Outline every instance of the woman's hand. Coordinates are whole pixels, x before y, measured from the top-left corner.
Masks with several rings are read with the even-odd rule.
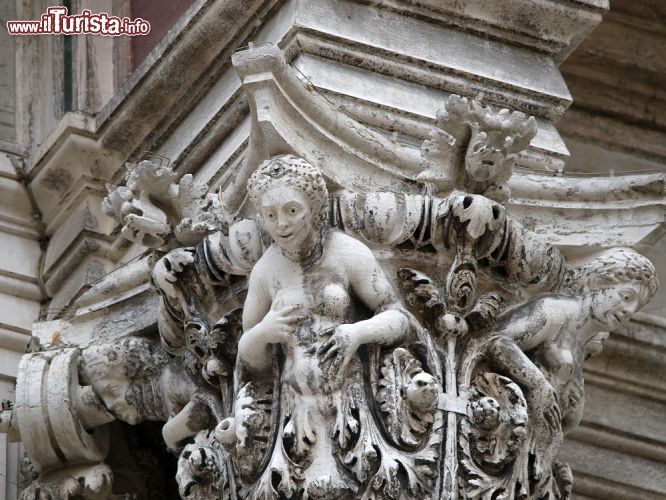
[[[294,335],[299,327],[306,317],[304,311],[303,306],[298,304],[280,307],[273,304],[269,311],[260,323],[256,327],[259,331],[256,337],[265,343],[286,343],[292,335]]]
[[[238,352],[239,358],[255,371],[263,371],[269,367],[272,359],[270,345],[277,343],[283,344],[289,342],[290,337],[294,334],[306,317],[303,313],[304,309],[302,305],[277,306],[274,302],[261,321],[241,335],[238,346]]]
[[[319,364],[325,377],[330,380],[345,376],[347,366],[355,354],[359,346],[357,327],[355,324],[343,324],[336,327],[331,338],[322,344],[317,353],[320,359]]]

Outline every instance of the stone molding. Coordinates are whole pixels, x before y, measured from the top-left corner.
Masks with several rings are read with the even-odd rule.
[[[215,8],[234,10],[235,2],[196,5],[128,85],[127,91],[93,119],[69,114],[43,149],[31,158],[37,159],[30,175],[47,218],[52,241],[45,256],[44,279],[53,298],[51,310],[62,315],[78,296],[74,319],[37,324],[33,333],[47,354],[35,354],[27,359],[65,355],[74,346],[90,351],[129,336],[156,337],[155,324],[164,332],[163,315],[178,312],[151,289],[148,278],[158,256],[138,260],[107,275],[120,262],[128,262],[143,249],[118,237],[116,222],[99,211],[104,182],[120,183],[125,159],[140,160],[142,149],[152,149],[172,160],[178,178],[189,172],[213,189],[222,186],[226,222],[253,215],[249,202],[243,203],[246,176],[264,160],[285,152],[297,153],[323,171],[336,200],[331,207],[343,214],[355,196],[371,195],[366,210],[384,209],[390,196],[373,194],[398,185],[417,210],[427,210],[419,197],[436,197],[446,190],[434,182],[427,188],[417,182],[423,169],[422,142],[441,132],[434,106],[399,106],[398,92],[414,92],[440,105],[449,94],[463,88],[482,105],[502,105],[537,116],[539,134],[515,158],[507,185],[512,194],[506,204],[507,218],[538,234],[536,240],[555,244],[572,268],[588,263],[596,252],[620,246],[647,251],[663,231],[663,174],[638,175],[580,182],[579,178],[547,177],[533,172],[560,172],[568,153],[553,123],[571,102],[556,66],[598,21],[605,2],[540,2],[535,8],[572,14],[573,22],[540,25],[539,29],[520,25],[520,16],[505,20],[513,28],[504,34],[470,2],[462,12],[452,3],[399,6],[393,2],[346,2],[341,11],[356,12],[348,31],[331,30],[325,13],[334,6],[328,2],[293,1],[279,7],[270,2],[255,3],[243,13],[259,12],[257,24],[243,25],[218,47],[204,46],[205,34],[226,28],[214,25]],[[520,86],[521,75],[483,73],[475,64],[444,58],[436,60],[412,47],[397,45],[373,28],[358,34],[353,31],[380,14],[393,18],[406,17],[404,24],[415,27],[444,19],[435,38],[448,34],[463,44],[489,36],[498,51],[512,46],[526,65],[542,62],[549,72],[539,88]],[[660,456],[661,443],[626,439],[625,430],[600,428],[593,420],[583,420],[571,448],[592,441],[649,459],[652,452]],[[63,487],[70,488],[79,479],[102,497],[111,479],[107,468],[84,468],[43,474],[40,485],[57,484],[64,477],[75,478]],[[497,402],[518,394],[508,381],[493,377],[465,395],[483,415],[490,387]],[[336,222],[373,248],[383,266],[403,250],[382,248],[371,241],[377,235],[389,242],[398,234],[370,233],[350,220]],[[610,374],[598,375],[594,359],[588,370],[594,398],[603,393],[602,376],[618,382],[624,392],[648,395],[647,381],[622,381]],[[186,485],[210,440],[199,434],[187,449],[194,459],[181,458],[179,478]],[[392,380],[424,373],[400,351],[383,365]],[[235,55],[236,71],[229,65],[230,48],[253,37],[257,45],[247,53]],[[581,473],[582,492],[604,491],[592,470]],[[165,431],[165,441],[173,448],[183,434],[180,420]],[[281,40],[284,57],[262,51],[261,42]],[[244,280],[230,284],[235,306],[243,305]],[[94,405],[111,405],[108,394],[93,383]],[[443,402],[441,410],[465,413],[465,403],[455,400]],[[199,69],[178,80],[182,60],[189,60]],[[634,343],[610,338],[610,355]],[[409,244],[426,246],[435,240],[433,235],[409,239]],[[514,300],[530,302],[531,292],[515,288]],[[659,482],[635,486],[639,492],[658,492]],[[347,91],[328,76],[334,72],[350,83]],[[192,396],[203,382],[196,381],[183,391]],[[512,2],[512,13],[524,12],[523,2]],[[206,482],[215,477],[216,467],[208,466]],[[455,187],[477,192],[466,180]],[[443,259],[448,267],[465,253]],[[648,350],[641,347],[636,359],[649,358]],[[210,314],[216,317],[229,311],[227,305]],[[448,160],[457,165],[462,157],[453,153]],[[384,95],[377,92],[386,83],[391,90]],[[85,483],[91,477],[104,478],[101,483]],[[116,415],[120,420],[131,423],[134,417]],[[155,409],[150,418],[167,418]],[[493,280],[481,273],[484,287]],[[519,404],[512,409],[519,421]],[[533,414],[535,403],[525,402]],[[242,180],[229,183],[235,174]]]

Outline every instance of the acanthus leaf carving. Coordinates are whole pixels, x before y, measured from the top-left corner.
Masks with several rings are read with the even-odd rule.
[[[211,210],[214,203],[213,199],[207,197],[208,187],[195,181],[190,173],[179,179],[170,165],[162,165],[162,158],[150,157],[139,162],[126,164],[127,171],[126,186],[107,186],[108,194],[102,204],[103,212],[117,219],[123,227],[121,233],[125,238],[150,248],[160,248],[170,245],[194,245],[201,241],[206,235],[221,228],[221,222]]]
[[[435,378],[430,374],[423,371],[421,364],[410,352],[402,348],[398,348],[386,356],[381,367],[382,377],[379,381],[379,390],[376,397],[382,411],[386,414],[387,426],[390,433],[398,443],[406,446],[413,447],[420,445],[434,419],[434,411],[437,405],[438,394],[441,390]]]

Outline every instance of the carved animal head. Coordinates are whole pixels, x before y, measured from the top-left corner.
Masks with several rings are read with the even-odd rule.
[[[437,406],[439,389],[436,379],[430,374],[422,371],[414,375],[405,389],[405,394],[407,399],[413,408],[420,412],[429,412],[434,410]]]
[[[499,416],[500,408],[499,403],[492,397],[485,396],[473,401],[470,405],[472,415],[471,418],[472,423],[485,430],[491,430],[497,427],[500,422]]]

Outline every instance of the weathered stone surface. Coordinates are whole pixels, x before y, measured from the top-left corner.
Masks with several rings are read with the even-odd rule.
[[[612,250],[567,264],[561,253],[506,214],[513,160],[536,133],[534,120],[519,113],[499,112],[458,96],[448,98],[431,139],[423,144],[422,181],[432,195],[383,191],[381,183],[408,177],[411,157],[407,152],[401,169],[386,169],[386,181],[360,182],[359,169],[333,170],[336,161],[303,148],[323,170],[294,154],[273,155],[280,144],[297,149],[314,140],[291,132],[285,121],[293,111],[282,105],[282,117],[268,106],[259,106],[262,85],[250,76],[272,63],[275,81],[290,79],[279,52],[252,49],[236,58],[255,118],[249,160],[217,202],[204,198],[205,188],[186,176],[181,179],[155,159],[129,165],[125,187],[110,188],[104,210],[120,222],[126,237],[157,252],[151,262],[152,282],[161,294],[157,316],[139,311],[148,304],[142,282],[146,267],[141,262],[112,274],[79,301],[85,306],[74,320],[41,325],[39,352],[23,357],[18,401],[19,429],[41,477],[32,488],[44,488],[64,462],[57,452],[31,446],[46,430],[33,419],[35,411],[55,412],[49,372],[80,355],[68,345],[85,347],[79,369],[84,385],[80,387],[73,371],[62,378],[72,381],[69,412],[91,429],[111,418],[135,425],[146,420],[167,421],[161,432],[168,448],[179,457],[177,479],[182,497],[250,498],[292,496],[307,498],[391,496],[488,498],[496,494],[569,497],[573,486],[569,467],[555,460],[565,432],[577,428],[584,405],[582,361],[600,348],[599,333],[622,324],[656,292],[653,264],[632,250]],[[362,151],[368,138],[383,139],[359,123],[339,117],[362,137],[344,136],[329,143],[333,152],[345,139]],[[371,145],[367,159],[402,153],[400,144]],[[258,215],[256,220],[239,219],[249,196]],[[91,450],[78,459],[95,465],[106,452]],[[160,339],[140,338],[156,320]],[[625,182],[615,195],[621,200],[633,185]],[[119,288],[126,289],[127,299],[116,301]],[[597,190],[579,191],[594,201]],[[554,200],[577,196],[564,190]],[[71,453],[80,453],[74,432]],[[529,192],[529,178],[518,187]],[[327,184],[337,193],[329,200]]]
[[[570,495],[570,470],[554,458],[564,433],[578,425],[583,398],[582,361],[599,350],[604,331],[625,320],[654,293],[651,265],[633,250],[648,251],[663,232],[663,174],[584,180],[548,175],[561,172],[569,153],[553,124],[571,102],[557,65],[590,31],[608,6],[605,1],[505,2],[500,12],[485,2],[301,1],[200,3],[182,18],[124,90],[95,117],[69,114],[28,160],[28,179],[50,236],[37,279],[49,297],[48,316],[74,318],[37,324],[26,364],[43,363],[46,382],[18,385],[44,422],[25,418],[29,451],[42,473],[24,495],[107,497],[119,457],[82,454],[83,465],[65,468],[56,446],[64,438],[75,457],[77,440],[112,418],[114,439],[150,420],[165,424],[159,441],[170,449],[182,497],[241,498],[275,490],[312,497],[381,495],[482,497],[498,493]],[[661,352],[652,327],[637,329],[589,363],[587,401],[593,405],[562,455],[571,461],[582,497],[627,498],[662,494],[659,479],[641,483],[621,473],[609,484],[607,470],[578,461],[597,452],[621,463],[638,456],[647,471],[658,471],[664,455],[657,421],[661,404],[644,400],[665,389],[658,383]],[[625,53],[607,42],[613,27],[596,38],[609,57],[572,59],[573,95],[593,102],[562,125],[577,141],[572,149],[595,157],[600,143],[625,151],[605,156],[611,169],[631,163],[637,150],[659,158],[659,96],[649,97],[650,37],[636,39],[636,80],[623,91],[617,77],[605,78],[597,96],[588,84]],[[307,220],[318,211],[306,183],[281,184],[279,169],[270,172],[267,191],[256,191],[252,208],[245,183],[258,168],[310,163],[319,170],[330,194],[323,225]],[[80,106],[94,113],[113,88],[78,51],[82,80],[95,90],[78,96]],[[105,216],[98,212],[105,181],[121,184],[127,159],[133,172],[152,171],[160,154],[172,161],[163,186],[159,167],[143,184],[130,177],[110,194]],[[37,303],[38,281],[24,270],[0,277],[0,289]],[[298,203],[304,219],[270,225],[268,200],[285,214]],[[82,427],[58,437],[50,414],[79,417]],[[47,375],[79,351],[81,362],[64,376]],[[0,223],[24,239],[32,234],[3,212]],[[256,46],[229,61],[233,48],[248,41],[273,43],[273,48]],[[30,433],[45,429],[53,446],[38,450]],[[9,329],[0,336],[0,345],[20,346],[21,334]],[[143,492],[148,485],[125,480],[121,472],[113,484]],[[617,415],[595,409],[612,396],[617,399]],[[130,444],[124,450],[133,465],[143,450]],[[246,281],[252,270],[275,292],[267,300],[260,279]],[[625,425],[637,406],[644,410],[633,427]],[[319,382],[301,391],[304,374]],[[390,290],[390,307],[380,301],[381,290]],[[341,276],[356,285],[334,289]],[[51,450],[57,455],[52,463],[40,456]],[[239,310],[254,318],[242,326]],[[593,125],[611,126],[606,136]],[[29,140],[40,141],[39,126]],[[655,140],[644,146],[646,130]]]

